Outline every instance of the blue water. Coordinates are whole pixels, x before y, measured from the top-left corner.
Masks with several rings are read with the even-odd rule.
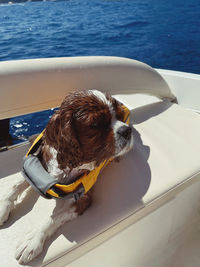
[[[61,1],[29,2],[10,5],[6,4],[0,5],[0,61],[16,59],[20,59],[46,57],[81,56],[95,55],[118,56],[133,58],[144,62],[156,68],[162,68],[196,73],[200,74],[200,0],[194,0],[121,0],[71,0],[67,1]],[[11,120],[11,134],[15,137],[23,137],[41,131],[46,124],[53,111],[51,111],[16,118]]]

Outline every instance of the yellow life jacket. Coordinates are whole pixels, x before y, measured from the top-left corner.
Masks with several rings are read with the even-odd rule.
[[[64,199],[73,197],[77,200],[91,189],[96,182],[99,174],[105,166],[106,166],[113,160],[112,158],[108,160],[103,161],[100,165],[93,170],[88,173],[89,174],[84,174],[75,181],[70,184],[59,184],[56,179],[48,174],[37,157],[33,155],[41,144],[42,140],[45,130],[43,130],[41,134],[37,137],[31,147],[28,151],[25,157],[23,168],[23,172],[26,179],[43,197],[48,198],[59,198]],[[124,115],[123,122],[129,124],[130,120],[130,112],[128,108],[123,105]],[[47,184],[44,184],[46,180]]]

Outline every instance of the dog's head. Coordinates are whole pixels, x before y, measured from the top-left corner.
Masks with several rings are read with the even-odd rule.
[[[97,165],[106,159],[123,155],[131,149],[133,145],[133,137],[132,128],[123,122],[124,112],[121,104],[115,99],[96,90],[90,90],[88,91],[82,91],[70,94],[63,101],[60,108],[52,117],[46,128],[45,139],[46,144],[53,147],[57,150],[57,160],[61,169],[68,167],[72,169],[86,163],[95,162]]]

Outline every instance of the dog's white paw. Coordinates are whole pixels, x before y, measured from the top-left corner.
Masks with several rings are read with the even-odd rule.
[[[39,231],[32,231],[27,235],[25,240],[21,242],[17,248],[15,256],[19,263],[21,264],[25,264],[31,261],[32,260],[42,252],[44,244],[45,238],[44,240],[44,235]]]
[[[11,211],[13,207],[13,205],[9,200],[5,199],[6,200],[0,200],[0,225],[3,225],[8,219]]]

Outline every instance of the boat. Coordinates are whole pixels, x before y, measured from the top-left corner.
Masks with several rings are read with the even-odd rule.
[[[61,227],[45,245],[43,253],[26,266],[59,266],[78,267],[82,266],[149,267],[195,267],[199,266],[200,226],[200,156],[200,75],[161,69],[155,69],[144,63],[130,59],[117,57],[92,57],[83,57],[36,59],[0,62],[0,120],[47,109],[59,106],[65,95],[72,91],[82,89],[97,89],[111,94],[126,105],[131,111],[131,123],[134,129],[134,149],[127,154],[119,163],[112,163],[103,170],[94,188],[94,199],[93,204],[83,215]],[[41,197],[31,189],[13,212],[8,222],[0,228],[0,250],[1,266],[13,267],[20,266],[14,257],[15,248],[21,237],[33,227],[37,227],[38,221],[42,221],[42,214],[47,211],[52,202]],[[27,151],[29,146],[28,141],[20,144],[9,147],[0,153],[0,183],[20,175],[23,157]]]

